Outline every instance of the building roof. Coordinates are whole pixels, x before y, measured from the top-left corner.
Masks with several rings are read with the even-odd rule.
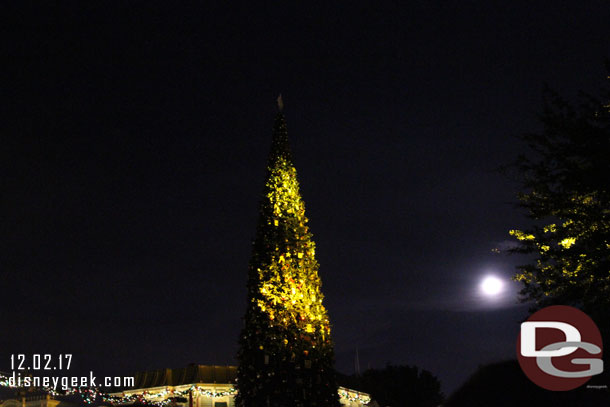
[[[168,368],[142,372],[138,372],[135,376],[135,384],[134,388],[144,388],[166,386],[175,386],[198,383],[205,383],[234,384],[237,372],[237,366],[218,366],[190,364],[186,367],[180,368]]]

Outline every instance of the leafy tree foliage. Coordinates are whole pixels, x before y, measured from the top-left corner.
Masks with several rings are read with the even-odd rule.
[[[521,293],[525,300],[534,300],[537,308],[552,304],[577,305],[594,318],[598,324],[608,325],[610,303],[610,90],[602,90],[599,97],[581,94],[579,105],[574,106],[555,93],[547,90],[544,110],[540,118],[544,128],[540,133],[528,134],[523,137],[530,150],[529,154],[520,157],[517,165],[522,183],[519,204],[534,222],[531,227],[510,232],[521,244],[512,251],[531,255],[532,263],[520,266],[516,279],[524,284]]]

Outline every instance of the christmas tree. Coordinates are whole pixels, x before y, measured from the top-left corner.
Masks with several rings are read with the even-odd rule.
[[[248,302],[245,318],[245,325],[240,337],[239,360],[236,403],[241,407],[273,407],[294,406],[329,407],[339,406],[333,361],[334,355],[328,314],[323,305],[323,298],[315,253],[315,245],[308,227],[304,204],[299,192],[296,170],[292,162],[284,116],[281,111],[282,105],[279,98],[280,111],[276,117],[264,189],[259,212],[259,219],[249,269],[248,284]]]

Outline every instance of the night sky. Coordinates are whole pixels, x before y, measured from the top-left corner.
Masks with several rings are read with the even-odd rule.
[[[354,373],[354,353],[358,347],[362,370],[391,363],[417,365],[437,375],[448,395],[482,364],[514,357],[519,323],[527,314],[527,305],[516,304],[518,286],[508,281],[521,259],[491,252],[511,245],[508,230],[528,224],[514,204],[518,184],[495,170],[526,150],[515,137],[537,129],[544,83],[571,98],[581,89],[595,91],[605,79],[604,59],[610,56],[610,7],[607,1],[476,2],[472,1],[350,2],[341,7],[312,1],[298,7],[291,1],[227,7],[202,2],[178,6],[170,2],[114,2],[27,7],[19,2],[2,5],[1,137],[2,141],[0,370],[8,371],[10,353],[73,353],[75,373],[118,374],[189,364],[233,364],[246,303],[246,280],[278,93],[283,95],[293,154],[312,230],[336,346],[337,368],[344,373]],[[509,287],[502,297],[491,300],[480,296],[478,282],[488,273],[505,278]]]

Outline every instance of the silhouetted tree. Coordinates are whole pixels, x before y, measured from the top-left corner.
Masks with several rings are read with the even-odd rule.
[[[360,376],[339,376],[340,383],[345,386],[369,393],[373,399],[381,406],[402,407],[436,407],[442,402],[444,397],[441,391],[440,381],[428,371],[420,369],[414,366],[399,366],[389,365],[382,369],[368,369]]]
[[[592,389],[584,387],[566,392],[555,392],[546,390],[537,386],[525,376],[516,360],[511,360],[492,364],[480,367],[461,387],[452,394],[443,406],[448,407],[505,407],[526,406],[547,407],[602,406],[609,405],[610,397],[607,389]]]
[[[610,89],[604,89],[597,98],[582,93],[578,107],[571,104],[554,92],[545,91],[546,101],[541,120],[544,129],[539,133],[527,134],[523,138],[529,147],[529,152],[519,158],[517,165],[521,182],[519,205],[533,221],[530,227],[509,232],[519,240],[519,245],[513,252],[528,254],[533,261],[519,267],[516,279],[524,284],[521,294],[525,300],[533,300],[538,308],[553,304],[573,305],[582,309],[592,317],[606,334],[610,334],[609,324],[610,298]]]

